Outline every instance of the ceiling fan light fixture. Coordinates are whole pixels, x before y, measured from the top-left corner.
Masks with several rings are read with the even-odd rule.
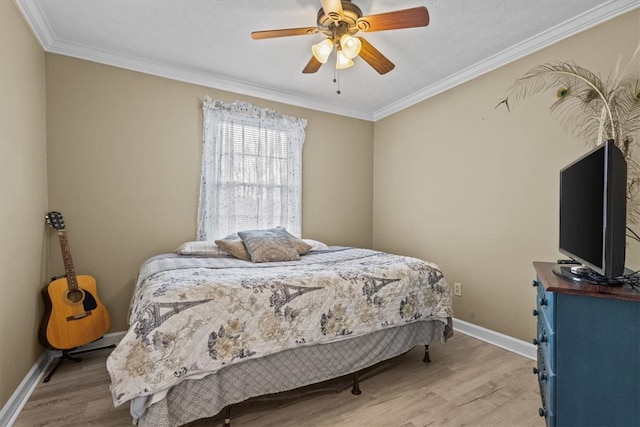
[[[361,49],[362,45],[361,41],[357,38],[353,37],[348,34],[344,34],[340,39],[340,45],[343,55],[350,59],[355,58],[359,53]]]
[[[333,49],[334,44],[331,39],[328,38],[316,44],[312,45],[312,51],[313,55],[317,60],[323,64],[327,61]]]
[[[395,65],[363,37],[354,37],[359,31],[366,32],[374,32],[427,26],[430,20],[427,8],[422,6],[369,15],[363,15],[362,10],[350,0],[319,0],[322,7],[317,11],[316,27],[288,28],[271,30],[255,31],[251,33],[251,37],[256,40],[292,36],[308,35],[322,33],[328,38],[312,46],[312,56],[302,71],[305,74],[316,73],[327,61],[336,47],[336,69],[348,68],[354,65],[353,60],[357,55],[381,75],[385,74],[394,69]]]
[[[350,67],[354,65],[354,64],[353,60],[345,55],[341,49],[337,49],[336,65],[336,69],[340,70],[349,68]]]

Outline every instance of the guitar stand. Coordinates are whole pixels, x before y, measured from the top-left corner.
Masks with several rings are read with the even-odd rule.
[[[62,355],[58,359],[57,363],[49,373],[44,379],[43,382],[47,384],[53,375],[64,360],[70,360],[79,363],[82,359],[74,356],[74,355],[86,353],[109,348],[114,348],[117,346],[114,344],[106,346],[93,348],[73,352],[73,349],[69,350],[62,350]]]

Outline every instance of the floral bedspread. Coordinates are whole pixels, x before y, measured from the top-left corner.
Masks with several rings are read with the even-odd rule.
[[[111,377],[111,393],[116,406],[134,398],[159,393],[188,378],[200,378],[230,364],[299,346],[315,345],[366,334],[376,330],[419,320],[436,319],[445,323],[452,314],[450,289],[438,267],[422,260],[363,249],[331,247],[328,251],[311,252],[298,261],[256,264],[232,258],[202,258],[167,255],[151,258],[142,265],[132,302],[128,332],[108,358],[107,367]]]

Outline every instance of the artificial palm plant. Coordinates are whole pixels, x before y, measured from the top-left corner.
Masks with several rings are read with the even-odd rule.
[[[632,155],[634,149],[639,144],[638,137],[640,130],[640,73],[636,64],[633,73],[627,73],[637,56],[640,49],[640,44],[626,68],[620,70],[619,64],[608,79],[604,80],[594,73],[571,62],[561,62],[536,66],[527,73],[515,81],[508,91],[507,96],[497,105],[505,105],[509,111],[511,105],[520,100],[541,92],[552,90],[556,92],[556,100],[550,107],[552,115],[560,121],[566,132],[584,140],[588,146],[594,146],[612,138],[623,153],[628,164],[627,205],[627,218],[629,223],[637,223],[640,218],[640,164]]]

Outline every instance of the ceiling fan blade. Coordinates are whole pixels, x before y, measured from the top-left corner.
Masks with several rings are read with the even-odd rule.
[[[255,31],[251,33],[251,37],[255,40],[274,38],[279,37],[283,37],[305,35],[310,35],[315,34],[319,31],[317,27],[304,27],[302,28],[294,28],[273,30]]]
[[[323,63],[319,61],[314,57],[316,56],[312,56],[310,60],[305,67],[302,72],[306,74],[309,73],[314,73],[318,71],[319,69],[323,64]]]
[[[359,56],[380,74],[385,74],[392,70],[395,66],[393,63],[362,37],[358,37],[362,44]]]
[[[381,31],[388,30],[427,26],[429,23],[429,14],[426,7],[422,6],[413,8],[362,17],[358,19],[356,24],[359,30],[365,32]]]
[[[338,21],[342,19],[344,15],[343,16],[343,11],[342,4],[341,0],[321,0],[321,4],[322,8],[327,16],[334,21]]]

